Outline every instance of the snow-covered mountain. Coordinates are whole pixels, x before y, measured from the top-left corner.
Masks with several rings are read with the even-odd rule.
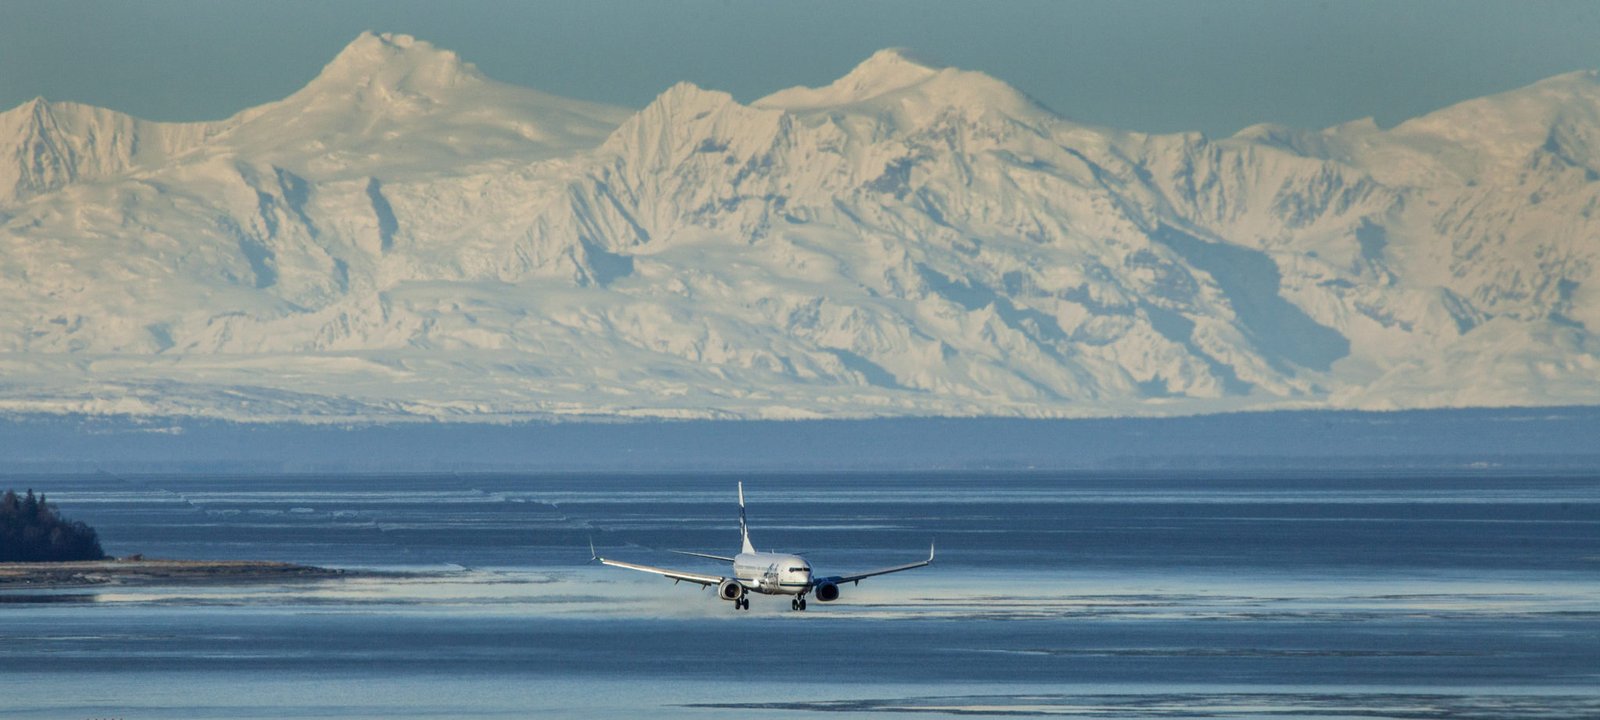
[[[405,36],[363,34],[297,94],[214,123],[151,123],[93,107],[37,100],[0,115],[0,411],[210,416],[245,420],[486,419],[563,416],[790,417],[1167,414],[1273,407],[1415,407],[1600,403],[1600,76],[1580,72],[1445,109],[1386,130],[1364,120],[1317,132],[1259,125],[1226,139],[1124,132],[1073,123],[997,79],[881,51],[828,87],[787,89],[749,104],[683,82],[635,113],[492,82],[453,54]]]

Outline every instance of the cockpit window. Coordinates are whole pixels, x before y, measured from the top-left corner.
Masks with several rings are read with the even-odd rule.
[[[809,568],[801,567],[792,567],[788,569],[791,572],[807,572]]]

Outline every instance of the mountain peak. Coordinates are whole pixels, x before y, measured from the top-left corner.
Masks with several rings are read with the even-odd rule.
[[[556,97],[534,90],[492,80],[455,53],[405,34],[363,32],[345,47],[308,84],[286,98],[247,109],[229,119],[219,141],[233,152],[248,154],[316,180],[366,177],[381,168],[389,179],[403,172],[429,173],[440,167],[511,159],[538,160],[594,147],[627,116],[622,109]]]
[[[1403,122],[1388,132],[1389,136],[1427,148],[1441,145],[1455,149],[1439,156],[1452,158],[1448,163],[1454,171],[1465,176],[1471,176],[1489,167],[1512,167],[1524,163],[1530,154],[1546,144],[1554,134],[1593,136],[1594,140],[1580,143],[1600,149],[1600,134],[1593,130],[1600,122],[1600,71],[1585,70],[1562,74],[1502,93],[1468,100]],[[1584,163],[1599,162],[1600,157],[1590,155]]]
[[[886,48],[876,52],[858,65],[843,78],[865,86],[902,87],[925,79],[937,73],[943,67],[932,63],[919,59],[910,51],[904,48]]]
[[[1398,126],[1396,130],[1421,129],[1432,131],[1462,133],[1492,130],[1504,133],[1519,130],[1541,137],[1556,118],[1576,112],[1594,112],[1600,108],[1600,71],[1584,70],[1554,76],[1522,87],[1493,95],[1467,100],[1407,121]]]
[[[352,87],[378,87],[424,93],[483,81],[484,77],[473,64],[464,61],[454,52],[438,48],[428,42],[403,34],[365,31],[339,52],[307,87],[329,89],[348,89]]]
[[[678,82],[656,97],[651,103],[624,122],[607,139],[604,146],[614,150],[634,152],[655,153],[662,157],[671,157],[679,149],[678,144],[695,137],[697,132],[728,122],[730,117],[741,117],[751,112],[759,113],[739,104],[726,92],[706,89],[689,82]],[[748,136],[749,127],[741,127],[733,133]]]
[[[872,105],[874,113],[887,108],[896,115],[926,119],[941,108],[960,107],[1018,118],[1058,117],[1054,113],[1007,83],[981,72],[941,67],[916,59],[905,50],[891,48],[876,52],[845,75],[829,85],[821,88],[796,87],[780,91],[752,103],[753,107],[801,113],[857,105]]]
[[[840,78],[827,86],[818,88],[798,87],[782,90],[756,102],[760,106],[799,110],[855,103],[921,84],[938,75],[941,70],[927,63],[913,59],[907,51],[899,48],[890,48],[878,51]]]
[[[17,128],[33,126],[43,122],[51,113],[53,106],[48,100],[41,96],[37,96],[9,110],[0,111],[0,126],[4,126],[8,130],[13,130]]]

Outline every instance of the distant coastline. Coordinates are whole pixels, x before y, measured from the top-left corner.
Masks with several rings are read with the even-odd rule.
[[[1600,406],[1389,411],[1298,410],[1176,417],[1055,420],[986,417],[781,421],[694,421],[356,424],[242,423],[180,417],[0,415],[0,463],[15,473],[88,475],[137,484],[148,474],[262,475],[267,474],[517,472],[667,472],[987,470],[1124,471],[1219,469],[1273,469],[1476,473],[1500,471],[1593,471],[1600,468]]]
[[[161,585],[238,584],[295,581],[314,581],[366,576],[370,573],[266,561],[204,561],[129,559],[67,562],[0,563],[0,591],[18,588],[62,588],[116,585]]]

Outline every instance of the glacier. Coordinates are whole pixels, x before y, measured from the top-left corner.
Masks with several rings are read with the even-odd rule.
[[[638,111],[561,98],[491,80],[454,53],[406,35],[363,33],[293,96],[216,121],[157,123],[82,104],[35,100],[0,114],[0,413],[195,417],[250,422],[664,418],[775,419],[934,416],[1091,417],[1327,408],[1376,409],[1600,404],[1600,73],[1586,70],[1440,110],[1385,129],[1366,119],[1316,131],[1261,124],[1220,140],[1193,133],[1156,135],[1077,124],[998,79],[882,50],[827,87],[787,89],[751,102],[681,82]]]

